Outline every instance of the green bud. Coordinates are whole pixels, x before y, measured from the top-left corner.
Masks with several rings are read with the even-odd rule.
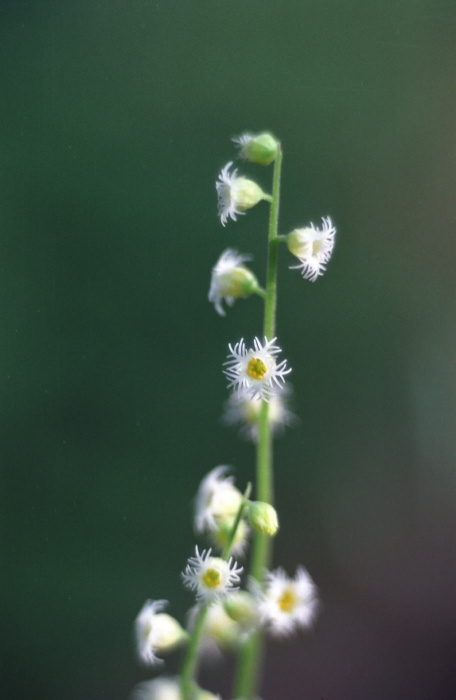
[[[269,536],[273,536],[277,533],[279,526],[277,512],[270,504],[259,501],[254,502],[250,502],[247,509],[247,519],[252,528],[260,532]]]
[[[256,624],[258,617],[256,602],[254,597],[249,592],[241,590],[233,593],[224,600],[224,607],[226,612],[232,620],[236,622],[243,628],[251,628]]]
[[[245,134],[233,140],[239,145],[241,157],[251,162],[267,166],[275,160],[278,150],[279,145],[276,139],[270,133],[264,132],[257,135]]]

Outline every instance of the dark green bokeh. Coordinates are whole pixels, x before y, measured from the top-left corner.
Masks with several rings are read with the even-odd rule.
[[[235,155],[229,138],[246,130],[270,129],[283,140],[284,156],[281,232],[330,214],[338,228],[337,247],[326,276],[313,285],[287,269],[292,260],[284,249],[280,262],[279,340],[292,366],[299,426],[277,442],[277,501],[282,527],[276,543],[276,561],[292,573],[299,562],[307,566],[322,591],[323,611],[314,633],[270,647],[262,694],[264,700],[314,698],[329,700],[423,700],[456,696],[455,653],[455,371],[456,7],[453,2],[425,1],[134,0],[17,2],[0,1],[0,49],[2,72],[1,276],[2,506],[4,538],[3,693],[5,699],[126,698],[133,684],[149,675],[134,662],[131,623],[147,597],[170,599],[171,612],[182,619],[192,599],[181,587],[178,575],[194,545],[190,524],[192,498],[202,475],[219,463],[234,464],[241,488],[253,473],[253,451],[217,422],[227,390],[220,370],[228,342],[261,333],[261,300],[239,301],[225,319],[220,319],[206,301],[210,268],[226,246],[254,253],[257,275],[263,275],[267,205],[260,205],[224,230],[217,219],[214,182],[221,167]],[[246,166],[243,170],[269,188],[270,170]],[[227,698],[229,674],[218,670]]]

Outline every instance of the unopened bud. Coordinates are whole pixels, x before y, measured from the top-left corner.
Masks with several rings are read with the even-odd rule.
[[[277,513],[273,506],[267,503],[259,501],[254,502],[250,502],[247,509],[247,519],[250,525],[256,530],[269,536],[274,536],[277,532],[279,527]]]
[[[237,591],[225,599],[224,606],[226,612],[232,620],[236,622],[243,628],[252,628],[258,622],[258,611],[255,599],[253,595],[246,591]]]
[[[251,162],[263,165],[268,165],[273,162],[276,157],[278,150],[278,141],[269,133],[265,132],[257,135],[247,134],[242,135],[232,140],[239,145],[241,157]]]

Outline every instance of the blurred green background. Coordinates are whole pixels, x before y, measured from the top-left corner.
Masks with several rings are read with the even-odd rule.
[[[182,620],[192,598],[180,585],[179,573],[195,544],[190,524],[192,499],[202,476],[217,464],[233,464],[240,488],[253,476],[253,449],[218,422],[227,393],[221,370],[229,342],[261,333],[261,300],[239,301],[223,320],[207,301],[210,268],[227,246],[254,254],[254,270],[263,279],[267,205],[262,204],[224,229],[217,218],[214,182],[220,169],[235,154],[230,138],[247,130],[271,129],[284,143],[281,233],[330,215],[338,228],[336,249],[326,275],[313,285],[287,269],[292,256],[281,250],[277,335],[292,368],[298,426],[276,442],[277,502],[282,526],[274,559],[291,573],[304,563],[319,586],[324,608],[313,633],[269,647],[262,694],[263,700],[431,700],[456,698],[456,514],[455,431],[456,3],[436,0],[74,0],[0,1],[1,108],[2,118],[0,202],[2,557],[2,697],[14,700],[124,699],[136,682],[151,676],[133,658],[132,622],[147,597],[171,599],[171,612]],[[204,682],[229,697],[230,663],[203,672]],[[269,190],[271,169],[239,166]],[[172,673],[179,663],[174,656],[166,667]]]

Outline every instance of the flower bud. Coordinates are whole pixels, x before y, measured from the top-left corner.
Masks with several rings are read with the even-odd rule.
[[[224,607],[226,612],[230,618],[239,624],[242,628],[246,629],[254,627],[258,620],[258,612],[256,602],[254,597],[251,593],[241,590],[236,592],[235,592],[224,601]]]
[[[275,509],[270,504],[259,501],[254,502],[250,502],[247,509],[247,519],[250,525],[256,530],[269,536],[274,536],[277,532],[279,527],[277,513]]]
[[[257,135],[245,134],[232,140],[240,147],[240,156],[245,159],[251,162],[263,165],[268,165],[273,162],[276,157],[278,149],[278,142],[270,133],[264,132]]]

